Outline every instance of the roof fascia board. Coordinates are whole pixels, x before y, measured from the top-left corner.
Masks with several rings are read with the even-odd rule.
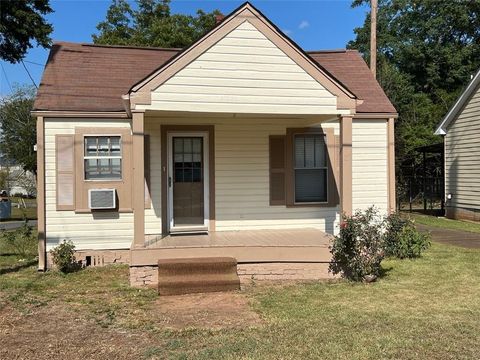
[[[470,82],[464,91],[437,127],[435,134],[438,135],[446,135],[448,127],[458,114],[463,108],[474,92],[480,84],[480,69],[474,77]]]
[[[128,119],[131,117],[125,112],[95,112],[87,111],[89,112],[75,111],[49,111],[35,110],[30,112],[32,116],[41,116],[45,118],[101,118],[124,119]]]
[[[358,119],[370,119],[387,120],[391,118],[395,118],[394,119],[398,118],[398,113],[356,113],[353,118],[353,120]]]

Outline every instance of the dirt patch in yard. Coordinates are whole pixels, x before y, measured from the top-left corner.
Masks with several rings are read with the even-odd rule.
[[[186,295],[159,297],[155,306],[158,313],[163,320],[165,327],[176,329],[181,329],[194,327],[199,328],[217,329],[224,328],[236,328],[253,326],[261,324],[260,316],[252,310],[245,295],[237,292],[193,294]]]
[[[26,315],[13,308],[7,306],[0,310],[0,359],[71,359],[75,358],[84,359],[138,359],[146,345],[146,339],[142,339],[141,334],[132,334],[109,328],[103,328],[94,323],[87,320],[80,316],[76,317],[72,312],[65,309],[61,306],[46,306]]]
[[[126,323],[122,318],[107,327],[98,322],[98,313],[93,315],[86,309],[74,307],[60,299],[56,299],[43,306],[20,309],[10,305],[0,307],[0,359],[68,359],[72,358],[95,359],[137,359],[146,357],[146,352],[153,347],[161,349],[165,347],[167,338],[158,337],[155,333],[141,328],[130,329],[119,324]],[[238,293],[217,293],[184,295],[180,296],[160,297],[147,308],[139,311],[137,315],[148,319],[150,325],[157,330],[167,329],[180,330],[188,328],[211,329],[238,328],[258,325],[262,323],[259,315],[252,310],[245,294]]]

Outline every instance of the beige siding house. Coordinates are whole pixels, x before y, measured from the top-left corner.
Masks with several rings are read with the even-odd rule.
[[[437,128],[436,134],[444,135],[445,157],[445,184],[446,216],[450,218],[480,221],[480,102],[480,70],[475,76],[452,108]]]
[[[50,267],[48,252],[64,239],[74,241],[80,259],[92,265],[120,262],[130,263],[132,285],[150,285],[156,282],[156,265],[159,259],[211,256],[230,256],[238,260],[238,274],[248,277],[278,278],[288,273],[290,277],[316,278],[325,276],[330,256],[328,248],[330,236],[338,232],[341,215],[376,205],[384,214],[395,209],[393,122],[397,114],[358,52],[349,50],[304,52],[253,6],[247,3],[234,11],[202,38],[186,50],[57,43],[53,46],[36,99],[34,113],[37,118],[39,186],[39,268]]]

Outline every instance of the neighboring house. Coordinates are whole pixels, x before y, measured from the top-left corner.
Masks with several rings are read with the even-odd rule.
[[[6,190],[10,196],[18,195],[27,196],[36,196],[36,184],[35,175],[29,171],[25,171],[21,166],[17,165],[11,165],[3,159],[0,163],[0,172],[4,173],[2,180],[2,187],[0,190]]]
[[[245,275],[324,277],[330,258],[327,235],[338,231],[341,214],[375,205],[384,213],[395,210],[394,157],[394,126],[395,110],[357,51],[343,50],[305,52],[247,2],[232,13],[201,39],[185,50],[57,43],[52,48],[37,96],[34,113],[37,118],[38,148],[40,269],[47,267],[46,253],[64,239],[72,240],[87,263],[129,262],[132,285],[155,284],[157,259],[181,257],[228,256],[237,258],[239,273]],[[88,198],[92,189],[115,189],[116,210],[91,210],[92,204],[108,204],[107,192]]]
[[[480,93],[480,70],[474,77],[457,101],[439,125],[435,133],[439,135],[444,135],[445,165],[445,184],[446,214],[448,218],[480,221]]]

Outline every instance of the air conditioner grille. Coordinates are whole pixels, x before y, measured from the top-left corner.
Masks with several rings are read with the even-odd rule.
[[[97,190],[89,190],[89,201],[90,209],[113,209],[116,207],[115,200],[115,189],[101,189]]]

